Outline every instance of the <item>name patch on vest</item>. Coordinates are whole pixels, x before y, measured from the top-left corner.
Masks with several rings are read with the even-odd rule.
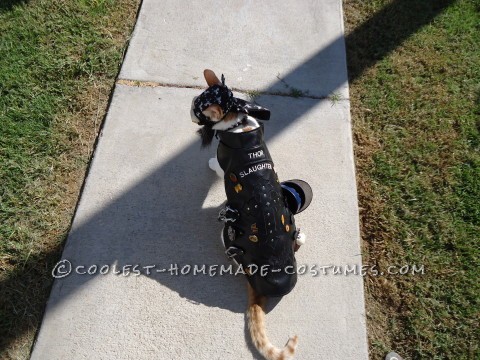
[[[255,152],[249,153],[248,152],[249,159],[256,159],[264,156],[264,151],[262,150],[260,150]]]
[[[272,169],[272,164],[268,163],[262,163],[249,167],[247,171],[242,171],[239,173],[242,178],[254,172],[265,169]]]

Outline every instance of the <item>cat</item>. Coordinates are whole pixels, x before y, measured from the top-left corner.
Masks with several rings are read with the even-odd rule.
[[[203,73],[209,89],[192,100],[191,114],[192,121],[203,126],[198,132],[202,139],[202,146],[206,148],[212,141],[216,133],[220,140],[217,156],[209,160],[208,166],[224,179],[228,205],[221,212],[220,217],[225,223],[221,238],[228,257],[247,269],[248,289],[248,304],[247,315],[248,327],[254,347],[268,360],[284,360],[293,358],[298,341],[298,336],[291,337],[282,349],[275,347],[266,335],[264,307],[268,296],[283,296],[291,290],[296,282],[296,275],[287,274],[286,267],[296,268],[294,254],[305,241],[305,235],[295,228],[293,215],[305,209],[310,203],[312,196],[311,189],[307,183],[295,179],[281,184],[273,168],[273,163],[263,140],[263,127],[254,116],[267,121],[270,113],[267,109],[233,97],[232,93],[225,85],[223,75],[221,82],[212,70],[206,69]],[[277,274],[270,273],[264,278],[248,272],[248,265],[263,262],[267,264],[273,263],[284,269]],[[269,260],[258,260],[262,255]]]

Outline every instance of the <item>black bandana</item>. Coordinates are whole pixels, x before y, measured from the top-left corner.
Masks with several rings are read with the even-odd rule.
[[[218,104],[223,110],[224,116],[230,111],[247,114],[260,120],[269,120],[270,116],[270,111],[267,109],[262,107],[238,98],[235,98],[230,90],[225,84],[225,79],[222,74],[222,85],[219,84],[211,86],[195,99],[193,112],[199,120],[199,125],[205,125],[212,127],[215,123],[202,113],[205,109],[214,104]]]

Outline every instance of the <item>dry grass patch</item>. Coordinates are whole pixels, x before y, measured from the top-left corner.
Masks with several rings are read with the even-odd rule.
[[[426,268],[423,276],[391,276],[365,279],[371,358],[382,359],[388,351],[395,350],[406,358],[419,359],[474,359],[480,356],[478,345],[479,297],[478,273],[480,253],[478,243],[480,228],[480,174],[479,141],[480,46],[478,2],[472,1],[349,1],[345,2],[348,62],[350,74],[351,96],[362,234],[365,263],[374,264],[385,271],[389,265],[422,264]]]

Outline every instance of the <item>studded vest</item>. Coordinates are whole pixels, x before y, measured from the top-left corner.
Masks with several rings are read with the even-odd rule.
[[[296,264],[293,247],[295,238],[297,234],[293,215],[287,207],[277,175],[274,169],[274,165],[263,138],[263,124],[253,131],[239,133],[218,131],[220,141],[217,152],[218,161],[225,174],[225,187],[227,202],[231,218],[226,223],[223,235],[228,256],[234,259],[246,269],[248,281],[259,295],[270,296],[283,296],[292,290],[297,281],[296,270]]]

